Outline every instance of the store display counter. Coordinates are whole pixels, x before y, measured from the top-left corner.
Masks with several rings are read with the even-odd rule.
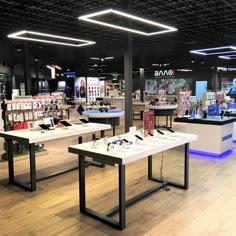
[[[154,105],[146,105],[146,108],[152,110],[154,110],[155,122],[155,126],[158,127],[167,127],[172,128],[172,117],[174,114],[174,112],[178,106],[179,105],[158,105],[160,106]],[[157,117],[159,116],[166,116],[166,125],[162,126],[159,125],[161,124],[157,124]],[[168,118],[170,118],[169,121],[168,123]]]
[[[49,141],[59,139],[63,139],[75,136],[79,137],[79,143],[82,143],[82,135],[93,133],[101,131],[101,136],[104,136],[104,130],[110,129],[112,127],[106,124],[88,123],[90,124],[73,124],[67,128],[57,128],[53,130],[43,132],[41,131],[21,130],[2,132],[0,132],[0,137],[4,138],[7,146],[6,153],[8,161],[9,171],[9,183],[14,184],[27,190],[32,191],[36,191],[36,182],[54,176],[73,170],[78,169],[78,166],[71,169],[64,170],[39,179],[36,178],[35,150],[35,144],[39,143],[43,143]],[[29,169],[30,180],[29,184],[23,183],[16,180],[14,172],[13,147],[13,141],[18,141],[18,142],[28,146],[29,150],[30,170]]]
[[[161,189],[165,189],[168,185],[187,190],[189,186],[189,143],[197,140],[197,135],[193,134],[179,133],[171,133],[163,130],[164,135],[159,134],[155,131],[154,136],[145,137],[143,140],[135,140],[128,136],[124,135],[119,135],[119,137],[113,137],[106,140],[99,140],[101,143],[94,147],[94,142],[90,142],[69,147],[69,152],[79,155],[79,162],[80,168],[79,172],[80,206],[80,211],[85,214],[111,226],[116,228],[122,230],[126,227],[126,208],[147,196]],[[86,196],[90,193],[84,191],[86,187],[85,172],[85,156],[89,156],[95,161],[114,166],[118,164],[119,194],[119,205],[115,207],[103,214],[98,213],[93,210],[86,207]],[[154,177],[152,169],[152,155],[181,145],[185,145],[184,158],[184,179],[183,183],[178,183],[170,181],[166,179]],[[156,181],[158,184],[150,189],[149,189],[126,201],[125,196],[126,187],[125,180],[125,165],[141,159],[148,156],[148,180]],[[116,140],[120,141],[124,138],[130,142],[120,145],[113,145],[113,143],[117,143]],[[110,217],[119,212],[119,222]]]
[[[190,150],[197,153],[201,154],[205,154],[214,156],[219,157],[228,151],[232,149],[232,139],[233,127],[235,120],[236,122],[236,118],[230,117],[224,117],[224,119],[216,118],[199,119],[179,118],[174,119],[175,122],[182,122],[186,123],[187,127],[187,132],[193,133],[198,135],[198,140],[190,144]]]
[[[121,110],[125,110],[125,98],[123,97],[114,97],[112,98],[104,98],[107,102],[111,102],[111,104],[116,106],[117,109]]]
[[[118,126],[120,123],[120,117],[123,116],[124,116],[124,111],[116,109],[111,109],[106,112],[105,111],[101,112],[98,110],[88,110],[83,112],[83,115],[87,116],[90,122],[107,124],[111,125],[113,129],[113,136],[115,136],[115,126]]]
[[[146,108],[145,107],[146,103],[144,102],[133,102],[132,104],[133,118],[135,121],[135,116],[137,115],[141,116],[140,117],[140,120],[143,120],[143,112],[144,112]],[[138,111],[138,114],[137,113]]]

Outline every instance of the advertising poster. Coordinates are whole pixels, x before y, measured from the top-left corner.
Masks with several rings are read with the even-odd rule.
[[[96,101],[96,98],[99,98],[101,96],[100,93],[100,80],[96,77],[87,77],[87,87],[88,101]]]
[[[77,99],[85,101],[86,99],[86,78],[84,77],[77,77],[79,78],[75,78],[75,96]]]
[[[178,91],[189,91],[192,86],[192,79],[190,78],[176,78],[166,79],[168,78],[162,79],[157,79],[147,79],[145,82],[145,90],[148,94],[153,95],[157,94],[157,91],[160,90],[164,90],[166,91],[166,95],[173,95],[178,93]]]
[[[154,134],[154,111],[152,110],[148,111],[144,111],[143,114],[143,136],[146,137],[148,136],[148,133]]]

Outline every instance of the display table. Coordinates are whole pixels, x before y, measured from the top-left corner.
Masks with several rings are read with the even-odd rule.
[[[134,112],[139,112],[140,118],[140,120],[143,120],[143,112],[145,111],[145,107],[146,103],[144,102],[134,102],[132,103],[133,119],[136,120],[134,116],[139,115]]]
[[[65,129],[66,128],[57,128],[54,130],[47,131],[43,133],[41,131],[21,130],[14,131],[0,132],[0,137],[3,137],[5,139],[7,147],[6,149],[6,153],[8,161],[9,173],[9,183],[14,184],[27,190],[36,191],[36,182],[54,176],[71,171],[72,170],[78,169],[78,166],[71,169],[66,170],[52,174],[48,176],[38,179],[36,179],[36,175],[35,152],[35,144],[63,138],[63,139],[75,136],[79,136],[79,143],[82,143],[82,135],[96,132],[101,130],[101,136],[104,136],[104,130],[110,129],[112,126],[105,124],[96,124],[91,123],[87,124],[73,124],[69,127]],[[13,150],[12,145],[13,141],[17,141],[28,146],[29,148],[29,152],[30,168],[29,172],[30,176],[30,184],[21,183],[15,179],[14,169]]]
[[[193,152],[199,153],[206,154],[214,156],[219,156],[232,149],[232,140],[233,124],[236,120],[236,118],[230,118],[224,117],[224,119],[217,118],[199,119],[177,118],[174,119],[175,122],[182,122],[186,123],[187,127],[187,132],[194,133],[198,135],[198,140],[190,144],[190,150],[195,151]]]
[[[236,122],[234,122],[233,125],[233,135],[232,133],[233,138],[232,136],[234,142],[236,142]],[[230,117],[236,117],[236,110],[234,109],[229,109],[228,112],[229,112],[228,115]]]
[[[146,108],[152,110],[154,110],[155,122],[155,126],[158,127],[167,127],[172,128],[172,117],[174,113],[174,112],[178,106],[179,105],[162,105],[164,106],[160,105],[158,106],[152,105],[146,105]],[[166,116],[166,125],[164,126],[156,125],[156,118],[159,116]],[[170,122],[168,122],[168,117],[170,117]],[[167,124],[170,123],[169,125]]]
[[[126,227],[126,207],[127,207],[133,204],[156,191],[164,188],[169,185],[187,190],[189,186],[189,142],[197,140],[197,135],[192,134],[178,133],[171,134],[163,131],[164,135],[157,134],[156,131],[153,137],[149,136],[128,147],[125,147],[118,145],[113,149],[107,150],[108,145],[102,144],[95,149],[92,142],[71,146],[69,148],[69,152],[74,153],[79,155],[79,162],[80,168],[79,172],[80,208],[80,212],[92,217],[115,228],[122,230]],[[103,214],[94,211],[86,207],[86,200],[85,187],[85,156],[91,157],[94,161],[98,161],[110,165],[118,165],[119,175],[118,174],[119,184],[119,205],[115,207]],[[184,160],[184,179],[183,184],[161,179],[153,176],[152,167],[152,155],[181,145],[185,145]],[[125,196],[126,187],[125,184],[125,165],[141,159],[148,156],[148,180],[158,181],[158,185],[155,186],[126,201]],[[119,211],[119,222],[110,217]],[[112,137],[107,142],[111,142],[118,139],[118,137]],[[121,138],[125,138],[129,141],[129,137],[125,136]]]
[[[116,106],[117,109],[121,110],[125,110],[125,98],[123,97],[117,97],[109,98],[105,97],[104,99],[109,102],[111,102],[111,104]]]
[[[83,112],[83,115],[86,115],[88,118],[90,122],[98,123],[109,124],[112,126],[113,130],[113,136],[115,136],[115,126],[118,126],[120,123],[120,117],[123,116],[124,116],[124,111],[116,109],[111,109],[107,111],[109,112],[101,112],[98,110],[88,110]]]

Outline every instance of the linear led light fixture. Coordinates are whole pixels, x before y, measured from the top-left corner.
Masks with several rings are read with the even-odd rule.
[[[103,58],[94,57],[90,57],[90,59],[95,60],[101,60],[101,61],[114,59],[114,57],[103,57],[105,58],[101,57]]]
[[[45,43],[62,45],[66,46],[81,47],[91,45],[96,43],[97,42],[85,40],[68,37],[66,37],[55,35],[48,34],[37,32],[22,30],[24,31],[20,31],[7,35],[8,38],[11,38],[25,40],[40,42]],[[65,42],[61,41],[63,40],[67,42]],[[41,38],[44,37],[45,37],[45,39]]]
[[[234,53],[232,52],[236,51],[236,47],[234,46],[225,46],[223,47],[208,48],[204,49],[192,50],[189,52],[192,53],[206,56],[207,55],[214,55],[223,54]],[[215,52],[213,51],[218,51],[220,52]],[[223,50],[221,51],[218,50]],[[225,50],[227,51],[224,51]]]
[[[121,30],[139,34],[147,36],[149,36],[156,35],[176,31],[179,29],[170,26],[153,21],[149,20],[139,17],[129,14],[125,13],[121,11],[111,9],[107,9],[107,10],[100,11],[90,14],[84,15],[77,18],[80,20],[82,20],[96,24],[113,28]],[[145,23],[149,25],[157,26],[158,27],[163,28],[163,30],[149,33],[143,31],[137,30],[130,28],[121,26],[114,24],[109,23],[99,20],[91,19],[94,17],[109,14],[109,13],[113,13],[113,14],[121,16],[125,18],[131,19],[140,22]]]
[[[219,56],[219,58],[224,59],[230,60],[231,59],[236,59],[236,54],[231,54],[233,55]]]

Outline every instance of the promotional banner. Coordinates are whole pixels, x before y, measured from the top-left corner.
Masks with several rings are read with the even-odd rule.
[[[80,78],[75,78],[75,97],[80,100],[84,100],[85,102],[86,98],[86,81],[85,77],[78,77]]]
[[[148,133],[152,134],[153,136],[154,132],[154,111],[152,110],[148,111],[144,111],[143,114],[143,136],[146,137],[148,136]]]

